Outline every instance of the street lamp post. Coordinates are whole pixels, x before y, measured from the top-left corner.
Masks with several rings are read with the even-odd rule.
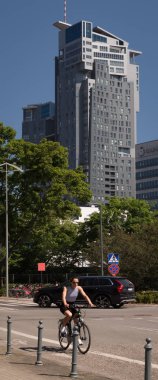
[[[104,265],[103,250],[103,233],[102,218],[102,203],[94,203],[95,207],[96,205],[99,211],[99,215],[100,229],[100,260],[99,260],[101,263],[101,276],[105,275],[104,274]]]
[[[100,245],[101,261],[101,274],[103,277],[104,273],[104,269],[103,264],[104,264],[103,257],[103,240],[102,225],[102,205],[101,203],[99,209],[100,207]]]
[[[23,172],[23,170],[17,166],[6,162],[2,164],[0,164],[0,167],[5,167],[5,174],[6,172],[5,178],[6,196],[6,296],[7,298],[9,294],[8,289],[9,278],[8,263],[9,254],[8,243],[8,167],[10,167],[15,170],[17,170],[21,172]]]

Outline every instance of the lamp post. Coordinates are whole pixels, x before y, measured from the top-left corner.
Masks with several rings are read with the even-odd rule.
[[[23,170],[17,166],[6,162],[2,164],[0,164],[0,167],[5,167],[5,178],[6,196],[6,297],[8,297],[8,279],[9,279],[8,272],[8,260],[9,256],[8,241],[8,167],[10,167],[16,171],[16,170],[22,172],[23,172]]]
[[[102,203],[94,203],[94,206],[98,206],[97,207],[99,211],[100,231],[100,254],[101,270],[101,276],[105,275],[104,274],[104,265],[103,250],[103,235],[102,220]]]
[[[103,264],[104,264],[103,257],[103,240],[102,225],[102,205],[101,203],[99,207],[100,209],[100,246],[101,262],[101,274],[103,277],[104,273],[104,269]]]

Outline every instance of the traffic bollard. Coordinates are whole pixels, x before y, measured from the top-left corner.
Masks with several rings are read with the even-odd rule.
[[[43,327],[43,322],[41,321],[39,321],[38,332],[38,339],[37,354],[37,359],[35,363],[37,365],[43,365],[41,358],[42,352],[42,343]]]
[[[73,331],[73,335],[72,333],[73,338],[73,342],[72,359],[72,365],[71,370],[70,377],[75,378],[78,376],[77,369],[77,353],[78,341],[78,337],[79,333],[78,328],[77,326],[74,326]]]
[[[11,327],[12,321],[10,316],[8,316],[7,325],[7,350],[6,354],[10,354],[12,353],[11,342]]]
[[[151,339],[149,338],[147,338],[146,341],[147,342],[144,347],[145,349],[145,372],[144,379],[147,380],[151,380],[151,356],[152,348]]]

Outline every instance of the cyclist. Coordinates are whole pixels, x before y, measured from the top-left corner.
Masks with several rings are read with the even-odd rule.
[[[81,294],[89,304],[91,307],[95,307],[94,306],[90,299],[84,291],[82,287],[78,285],[79,283],[79,279],[75,277],[74,277],[70,279],[70,281],[71,285],[67,287],[65,286],[64,286],[62,294],[62,304],[60,308],[60,310],[65,316],[65,318],[63,320],[63,327],[61,331],[62,335],[64,336],[66,335],[66,331],[65,327],[73,315],[74,317],[77,312],[77,311],[75,308],[74,302],[75,302],[77,298],[79,293],[81,293]]]

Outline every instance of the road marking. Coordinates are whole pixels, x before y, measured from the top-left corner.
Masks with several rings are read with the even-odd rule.
[[[140,330],[154,332],[158,332],[158,329],[153,329],[140,327],[130,326],[130,328]]]
[[[116,316],[112,317],[110,315],[110,319],[114,319],[115,321],[119,320],[123,320],[126,318],[122,317],[114,317]],[[104,320],[105,322],[105,317],[99,317],[97,318],[93,318],[93,321],[97,320],[96,321]],[[109,319],[109,317],[106,318]]]
[[[9,304],[6,303],[0,303],[0,307],[2,304],[2,306],[6,306]],[[13,303],[8,305],[12,305],[11,306],[16,304]]]
[[[27,345],[27,340],[23,341],[25,340],[15,339],[13,339],[12,341],[13,345],[16,344],[20,345],[19,344]]]
[[[27,303],[20,302],[16,302],[12,301],[13,302],[5,303],[0,303],[0,309],[2,304],[2,306],[5,306],[7,307],[7,305],[10,305],[8,307],[12,306],[17,306],[15,307],[20,306],[28,306],[26,307],[31,306],[36,306],[33,302]]]
[[[15,330],[11,330],[11,332],[17,335],[32,339],[37,340],[37,336],[26,334]],[[43,342],[44,341],[48,343],[59,344],[59,343],[58,341],[45,338],[43,338]],[[7,331],[7,328],[4,328],[0,327],[0,330],[3,331]]]
[[[35,307],[37,306],[33,303],[14,303],[10,305],[19,306],[23,306],[28,307],[35,306]]]
[[[142,320],[144,318],[140,317],[134,317],[130,319],[137,320]]]
[[[15,309],[8,307],[0,307],[0,310],[6,310],[4,311],[8,310],[15,311]]]
[[[6,303],[4,304],[17,303],[21,303],[19,302],[25,303],[32,302],[35,306],[35,304],[32,299],[25,299],[25,301],[22,297],[21,299],[19,298],[13,298],[15,299],[6,300],[8,301],[4,300],[0,300],[0,304]]]
[[[137,360],[128,358],[126,357],[124,357],[116,355],[108,354],[100,352],[94,351],[90,351],[90,353],[98,356],[102,356],[104,357],[113,359],[127,362],[136,364],[141,365],[145,366],[143,365],[146,364],[142,361]],[[152,368],[157,369],[158,369],[158,365],[156,364],[152,364]]]
[[[52,356],[54,357],[55,356],[59,356],[61,359],[61,354],[63,359],[64,356],[64,358],[69,359],[70,359],[70,354],[64,353],[65,352],[60,353],[62,352],[58,353],[57,352],[55,353],[53,352]]]
[[[143,361],[132,359],[129,358],[116,355],[105,353],[97,351],[91,351],[90,349],[89,354],[100,356],[113,359],[116,360],[132,363],[145,366],[144,365],[144,361]],[[12,333],[17,335],[21,336],[35,340],[37,340],[37,337],[33,335],[26,334],[15,330],[12,330]],[[51,343],[59,345],[59,342],[56,340],[49,339],[45,338],[44,337],[42,341],[47,343]],[[157,369],[158,369],[158,364],[153,364],[152,362],[152,368]],[[7,328],[0,327],[0,330],[6,332],[7,330]]]

